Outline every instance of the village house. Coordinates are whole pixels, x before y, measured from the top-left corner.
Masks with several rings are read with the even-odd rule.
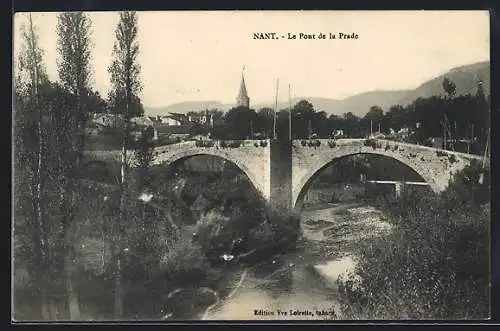
[[[185,124],[187,124],[188,120],[186,115],[174,113],[170,113],[169,115],[162,116],[158,116],[157,118],[159,123],[164,124],[170,126],[179,126]]]

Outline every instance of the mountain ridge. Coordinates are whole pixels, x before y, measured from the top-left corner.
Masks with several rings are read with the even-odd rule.
[[[344,113],[351,112],[357,116],[363,116],[367,113],[371,106],[379,106],[386,112],[391,106],[398,105],[406,106],[420,97],[426,98],[432,96],[445,95],[441,85],[445,76],[451,79],[456,85],[456,89],[457,95],[465,94],[469,93],[474,94],[477,88],[478,82],[482,80],[485,92],[488,96],[490,92],[490,61],[483,61],[452,68],[443,74],[439,75],[424,82],[414,89],[402,90],[376,90],[359,93],[342,99],[337,99],[322,97],[295,97],[290,102],[294,104],[301,100],[307,100],[313,104],[316,111],[324,111],[329,115],[333,114],[340,115]],[[144,107],[146,115],[150,116],[165,115],[169,113],[186,113],[190,111],[196,111],[216,108],[225,112],[234,106],[234,104],[227,104],[214,100],[206,101],[187,101],[160,107]],[[270,102],[253,104],[250,108],[258,110],[265,107],[274,108],[276,103]],[[289,107],[288,102],[278,102],[278,109],[284,109]]]

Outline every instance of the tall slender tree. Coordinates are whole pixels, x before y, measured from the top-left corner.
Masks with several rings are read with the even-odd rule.
[[[43,130],[43,111],[41,103],[40,86],[48,80],[43,63],[43,52],[40,47],[38,38],[31,14],[28,14],[28,24],[23,26],[21,37],[23,42],[19,60],[19,73],[15,85],[18,89],[18,96],[26,99],[24,110],[28,108],[34,109],[29,114],[25,114],[24,118],[28,127],[32,124],[37,134],[24,136],[28,140],[25,145],[32,143],[33,150],[28,148],[27,165],[31,170],[31,187],[30,191],[33,203],[32,241],[34,258],[33,269],[33,274],[39,293],[41,304],[41,317],[45,320],[50,319],[49,305],[46,293],[47,281],[43,276],[48,260],[48,248],[44,210],[42,203],[43,199],[44,169],[44,154],[45,148]],[[22,146],[25,151],[27,146]],[[34,117],[37,121],[32,121]]]
[[[57,46],[58,56],[58,70],[59,78],[63,87],[72,94],[75,100],[73,110],[69,106],[67,110],[74,113],[69,116],[70,124],[74,131],[60,130],[64,135],[68,133],[72,136],[66,138],[71,142],[70,153],[64,148],[59,148],[58,159],[60,172],[59,177],[61,196],[61,205],[64,209],[63,214],[62,232],[65,256],[64,263],[66,275],[66,288],[68,299],[70,320],[80,320],[79,300],[76,291],[76,274],[75,250],[73,246],[75,229],[76,229],[75,218],[77,207],[77,194],[78,190],[77,175],[83,155],[85,132],[85,126],[88,114],[87,110],[84,106],[88,98],[90,72],[90,53],[91,49],[90,36],[91,21],[84,12],[66,12],[58,15],[57,33],[58,37]],[[65,120],[58,124],[66,125]],[[65,117],[55,117],[60,119],[69,118]],[[71,133],[76,132],[76,136]]]
[[[110,99],[115,98],[115,104],[124,106],[120,111],[124,118],[122,142],[121,165],[121,176],[120,187],[121,191],[120,204],[120,214],[118,223],[115,256],[115,317],[119,318],[123,316],[123,299],[121,262],[123,262],[122,251],[123,253],[122,241],[123,225],[127,218],[127,213],[126,209],[127,203],[127,153],[129,141],[131,110],[141,90],[140,71],[140,65],[138,64],[139,44],[137,39],[138,35],[138,22],[137,13],[132,11],[120,12],[120,19],[115,32],[116,38],[113,49],[113,59],[109,69],[111,80],[112,89],[110,93]]]

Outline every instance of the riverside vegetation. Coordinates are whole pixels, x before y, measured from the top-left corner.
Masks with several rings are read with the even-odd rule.
[[[445,192],[438,196],[426,194],[417,191],[404,195],[402,199],[378,198],[377,205],[389,215],[394,224],[393,230],[387,237],[370,238],[359,243],[356,254],[360,257],[354,272],[339,281],[343,311],[347,319],[484,319],[489,317],[490,309],[490,248],[490,208],[489,185],[478,185],[481,167],[475,164],[456,175],[454,181]]]
[[[18,320],[91,320],[158,319],[165,315],[177,318],[197,318],[214,299],[204,288],[210,289],[223,298],[234,284],[242,265],[254,265],[270,255],[293,250],[298,235],[297,216],[275,214],[262,200],[246,180],[234,175],[165,177],[165,169],[150,168],[151,150],[145,143],[137,147],[139,166],[132,172],[123,161],[112,170],[96,168],[83,170],[83,151],[88,148],[89,137],[84,134],[90,114],[104,112],[122,115],[127,120],[145,114],[140,99],[141,88],[137,16],[135,12],[121,12],[116,26],[112,60],[109,67],[111,88],[105,101],[91,87],[91,20],[84,12],[58,14],[57,30],[58,82],[50,81],[44,66],[45,57],[31,15],[20,37],[21,49],[16,64],[14,85],[13,248],[13,319]],[[357,271],[362,277],[362,286],[357,289],[347,280],[344,284],[342,296],[346,313],[354,318],[486,317],[488,313],[488,213],[478,207],[484,199],[471,187],[478,181],[470,179],[435,200],[429,196],[408,199],[386,205],[397,217],[396,230],[386,241],[360,242],[361,260]],[[481,145],[488,141],[489,100],[479,87],[477,96],[454,97],[454,88],[449,88],[448,98],[421,99],[406,108],[396,107],[384,114],[380,108],[371,109],[363,120],[365,132],[355,132],[361,121],[348,113],[342,118],[315,112],[311,104],[303,99],[293,110],[294,138],[307,139],[312,128],[321,137],[328,137],[333,129],[342,129],[350,136],[364,136],[368,122],[377,125],[385,118],[388,122],[383,129],[403,127],[416,118],[436,126],[423,129],[422,138],[441,135],[438,124],[444,104],[464,132],[454,136],[466,135],[468,119],[474,124]],[[254,129],[269,137],[273,115],[268,109],[259,111],[263,121],[253,120],[254,110],[229,110],[222,119],[232,132],[221,132],[220,136],[235,139],[251,136]],[[107,142],[125,151],[131,147],[128,123]],[[288,137],[288,115],[284,110],[277,114],[278,136]],[[199,293],[177,298],[175,307],[168,295],[179,290]],[[154,197],[148,202],[143,199],[144,194]]]

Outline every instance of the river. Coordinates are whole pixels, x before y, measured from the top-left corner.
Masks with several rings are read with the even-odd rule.
[[[366,204],[353,202],[342,202],[337,204],[324,204],[309,207],[302,212],[301,219],[302,237],[299,242],[297,251],[275,257],[264,264],[248,268],[243,274],[240,281],[230,295],[214,306],[210,307],[202,318],[209,320],[265,320],[314,319],[342,319],[338,301],[338,287],[335,282],[340,275],[345,275],[355,267],[356,259],[353,249],[357,242],[368,236],[380,236],[389,232],[391,227],[380,211]]]

